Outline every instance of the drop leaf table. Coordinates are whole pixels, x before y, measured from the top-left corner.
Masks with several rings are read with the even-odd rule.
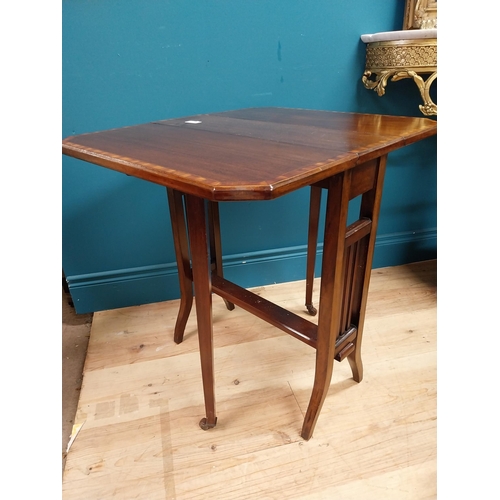
[[[166,120],[68,137],[63,140],[63,154],[167,187],[181,293],[181,304],[174,331],[174,342],[182,341],[185,326],[195,297],[205,412],[200,424],[204,430],[214,427],[217,423],[214,371],[212,309],[212,293],[221,295],[229,309],[241,307],[310,346],[316,350],[315,376],[301,435],[306,440],[310,440],[330,384],[334,361],[348,360],[355,380],[360,382],[363,376],[361,345],[366,304],[387,156],[391,151],[437,134],[437,123],[433,119],[284,108],[249,108]],[[325,189],[327,196],[317,325],[223,278],[219,202],[271,200],[308,186],[311,190],[306,287],[306,305],[311,315],[317,312],[311,301],[312,277],[316,247],[320,194]],[[347,225],[348,201],[361,196],[359,216],[354,223]]]

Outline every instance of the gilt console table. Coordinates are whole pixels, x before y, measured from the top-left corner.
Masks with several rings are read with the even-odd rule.
[[[62,141],[64,154],[167,187],[181,291],[181,304],[174,332],[175,342],[181,342],[193,300],[194,288],[205,407],[205,416],[199,424],[205,430],[214,427],[217,421],[215,395],[212,311],[212,293],[221,295],[229,309],[239,306],[316,349],[316,364],[311,396],[300,436],[310,440],[330,384],[334,362],[348,358],[355,381],[362,380],[361,344],[367,296],[387,155],[394,150],[436,134],[437,123],[430,119],[280,108],[252,108],[233,111],[185,117],[69,137]],[[219,202],[256,201],[274,199],[307,186],[327,191],[323,256],[317,325],[225,279],[223,275],[218,208]],[[361,200],[359,219],[347,227],[348,201],[359,196]],[[316,224],[313,216],[309,224]]]
[[[365,69],[362,79],[364,86],[377,92],[378,96],[383,96],[389,79],[396,81],[404,79],[413,79],[420,93],[423,104],[419,105],[420,111],[427,116],[437,115],[437,106],[432,99],[430,93],[431,87],[437,78],[437,28],[383,32],[363,35],[361,39],[366,45],[366,56]]]

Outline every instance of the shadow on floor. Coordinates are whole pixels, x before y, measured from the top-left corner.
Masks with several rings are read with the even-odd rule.
[[[62,296],[62,470],[64,470],[66,458],[66,449],[71,433],[78,404],[82,380],[83,370],[89,340],[93,314],[76,314],[71,304],[71,297],[62,289]]]

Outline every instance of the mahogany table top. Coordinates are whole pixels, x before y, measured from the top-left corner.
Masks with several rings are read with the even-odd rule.
[[[437,122],[427,118],[420,118],[285,108],[251,108],[240,110],[191,116],[72,136],[63,140],[63,153],[70,156],[184,192],[215,201],[272,199],[329,177],[337,173],[437,133]]]

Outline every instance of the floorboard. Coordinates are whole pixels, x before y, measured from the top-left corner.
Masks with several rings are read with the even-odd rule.
[[[179,302],[173,301],[94,313],[76,419],[76,423],[83,424],[68,453],[63,478],[63,500],[154,499],[345,499],[423,500],[436,498],[436,261],[430,261],[372,271],[363,342],[364,381],[354,383],[347,360],[335,365],[332,383],[311,441],[306,442],[299,436],[313,382],[315,350],[239,308],[229,312],[220,298],[214,296],[213,308],[218,426],[205,432],[197,426],[204,413],[194,308],[187,326],[184,342],[177,346],[173,341],[173,328]],[[256,288],[255,292],[309,319],[303,304],[305,281]]]

